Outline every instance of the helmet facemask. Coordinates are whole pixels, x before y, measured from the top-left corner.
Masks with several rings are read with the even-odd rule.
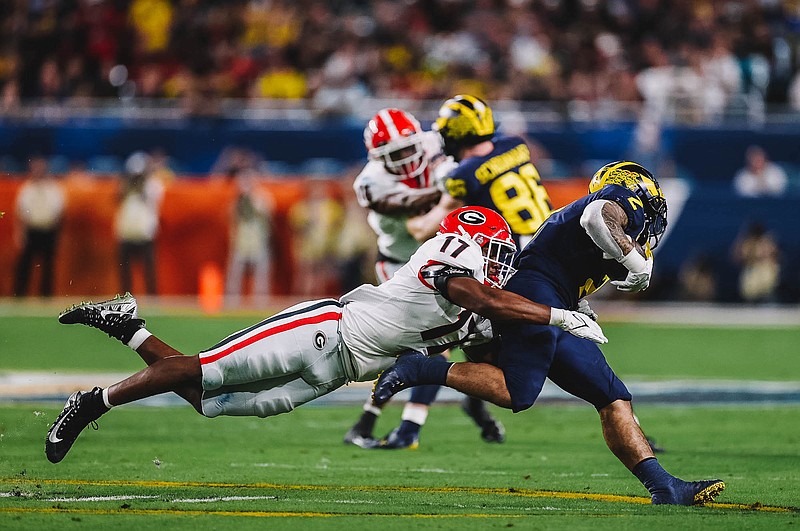
[[[496,212],[487,208],[478,206],[465,206],[454,210],[447,215],[440,224],[438,234],[458,234],[470,239],[480,246],[483,257],[484,284],[501,289],[516,271],[511,265],[515,256],[517,248],[506,221]]]
[[[403,179],[416,177],[422,174],[427,166],[427,162],[422,145],[422,138],[418,135],[414,134],[407,137],[395,139],[383,145],[370,150],[370,156],[382,162],[387,171]]]
[[[516,271],[511,265],[516,252],[516,247],[512,242],[498,238],[482,236],[487,239],[482,245],[482,249],[484,260],[484,267],[485,283],[490,286],[501,290]],[[479,237],[473,238],[477,241],[482,235],[477,236]]]

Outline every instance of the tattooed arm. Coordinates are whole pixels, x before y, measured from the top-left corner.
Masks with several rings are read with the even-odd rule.
[[[623,208],[614,202],[605,200],[596,200],[588,204],[581,218],[580,223],[592,240],[604,253],[604,257],[617,260],[627,268],[629,272],[625,280],[612,282],[620,291],[636,292],[646,289],[649,285],[653,263],[652,259],[647,259],[639,253],[631,239],[624,231],[629,220]]]

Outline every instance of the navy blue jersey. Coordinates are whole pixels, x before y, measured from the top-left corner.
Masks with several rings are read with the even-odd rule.
[[[494,148],[487,156],[465,158],[447,177],[446,187],[449,194],[469,205],[482,206],[496,211],[501,214],[508,223],[514,235],[532,235],[550,214],[552,207],[548,194],[543,186],[538,172],[531,161],[529,148],[521,137],[500,136],[492,140]]]
[[[588,195],[554,212],[541,227],[531,242],[521,251],[514,264],[514,268],[534,271],[545,277],[552,283],[562,299],[565,307],[574,309],[579,299],[597,290],[607,281],[625,279],[628,270],[614,259],[604,259],[602,250],[596,246],[579,222],[587,205],[594,200],[602,199],[616,202],[624,209],[628,218],[628,223],[624,230],[633,240],[637,239],[644,229],[644,210],[642,202],[633,192],[619,185],[608,185],[596,192]]]

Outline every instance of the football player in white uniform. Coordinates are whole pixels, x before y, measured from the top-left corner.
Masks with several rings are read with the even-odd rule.
[[[74,306],[58,316],[63,324],[82,324],[97,328],[134,349],[149,367],[107,388],[73,393],[48,432],[45,447],[47,459],[55,463],[63,459],[83,429],[113,407],[170,391],[182,396],[200,413],[210,418],[220,415],[253,415],[263,417],[284,413],[353,381],[369,381],[395,361],[395,357],[410,350],[431,354],[466,341],[484,341],[491,337],[491,327],[486,319],[555,325],[596,342],[606,342],[600,327],[585,314],[541,305],[499,289],[514,271],[509,264],[516,249],[505,221],[491,210],[468,206],[456,211],[442,222],[442,232],[421,247],[393,278],[379,286],[363,285],[339,299],[325,299],[298,304],[246,329],[233,333],[211,348],[193,356],[184,355],[150,333],[138,316],[137,302],[130,294],[100,303],[85,302]]]
[[[376,263],[376,276],[379,282],[386,282],[406,263],[422,242],[411,233],[407,224],[409,219],[427,212],[440,201],[440,189],[446,175],[458,165],[453,158],[443,155],[441,137],[433,131],[422,131],[419,123],[411,113],[395,108],[386,108],[378,112],[368,123],[364,131],[364,142],[370,159],[354,182],[354,189],[360,206],[369,209],[368,222],[378,236],[378,255]],[[344,442],[362,447],[387,449],[414,448],[418,445],[419,433],[427,418],[429,407],[434,401],[440,386],[420,386],[413,389],[401,415],[402,425],[378,441],[373,436],[374,427],[383,410],[368,397],[358,420],[345,434]],[[464,409],[481,428],[481,437],[488,442],[503,442],[505,431],[501,423],[490,414],[482,400],[466,398]]]
[[[415,117],[410,113],[394,108],[380,110],[368,123],[364,132],[364,140],[368,153],[369,161],[355,179],[353,186],[359,204],[363,207],[369,209],[368,222],[378,237],[378,260],[376,264],[376,274],[379,282],[385,282],[403,265],[407,262],[421,244],[407,231],[406,222],[409,217],[426,212],[440,200],[441,192],[434,184],[436,178],[449,172],[456,164],[443,155],[439,135],[431,131],[423,131]]]

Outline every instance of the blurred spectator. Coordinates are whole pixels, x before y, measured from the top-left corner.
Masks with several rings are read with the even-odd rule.
[[[359,204],[353,191],[353,179],[343,179],[341,183],[341,194],[344,198],[344,217],[337,246],[339,261],[339,290],[343,293],[348,292],[362,284],[376,282],[373,268],[376,245],[375,234],[367,222],[367,212]],[[358,173],[353,171],[354,177]]]
[[[778,165],[770,161],[764,149],[756,145],[748,147],[746,154],[746,166],[735,175],[733,184],[735,192],[742,197],[782,196],[788,185],[788,177],[784,170]]]
[[[163,149],[158,148],[151,151],[149,155],[148,166],[148,172],[153,178],[157,179],[165,186],[172,182],[176,177],[175,173],[170,166],[170,158]]]
[[[738,288],[740,297],[743,301],[752,303],[767,302],[775,302],[781,274],[780,259],[780,253],[777,243],[764,225],[759,222],[749,223],[734,243],[732,250],[732,259],[740,268]]]
[[[231,220],[231,237],[228,266],[226,276],[226,295],[228,304],[233,307],[239,307],[244,289],[245,274],[249,272],[252,283],[253,300],[261,306],[266,303],[269,295],[272,254],[271,247],[273,199],[259,190],[255,174],[247,170],[234,175],[238,193],[233,206]]]
[[[118,89],[107,81],[110,68],[123,64],[131,74],[133,97],[174,96],[193,114],[214,114],[217,99],[225,97],[313,97],[324,113],[337,113],[367,95],[383,98],[443,98],[458,92],[476,93],[493,100],[572,101],[582,110],[610,101],[625,102],[642,98],[661,112],[675,112],[687,119],[718,116],[736,100],[752,115],[767,100],[786,103],[789,81],[798,68],[791,49],[794,9],[774,1],[676,2],[671,0],[536,2],[522,0],[468,1],[439,0],[398,2],[257,0],[226,2],[215,0],[93,0],[89,1],[5,2],[0,10],[5,45],[0,50],[0,82],[15,79],[21,98],[119,97]]]
[[[16,296],[27,296],[31,270],[35,267],[40,270],[40,296],[53,296],[54,261],[57,242],[65,207],[65,193],[55,177],[49,173],[46,159],[38,156],[30,159],[28,180],[23,184],[16,198],[17,235],[22,247],[16,266],[14,292]]]
[[[687,301],[698,301],[711,302],[717,299],[717,280],[716,273],[712,259],[709,255],[702,253],[683,263],[678,275],[679,289],[679,299]]]
[[[800,112],[800,70],[794,76],[790,85],[789,90],[788,96],[790,108],[796,112]]]
[[[116,214],[115,227],[118,243],[121,286],[122,291],[133,291],[132,264],[139,263],[143,269],[146,294],[157,294],[156,272],[155,241],[159,223],[159,211],[164,192],[164,184],[150,173],[149,156],[142,152],[136,152],[129,157],[125,164],[120,204]]]
[[[236,146],[227,146],[219,154],[211,169],[211,175],[228,179],[232,179],[237,175],[249,171],[255,171],[259,170],[262,163],[258,155],[249,149]]]
[[[293,235],[293,255],[297,267],[293,276],[293,293],[305,296],[315,296],[339,293],[337,264],[339,237],[343,225],[344,211],[338,197],[338,190],[334,190],[334,186],[321,182],[310,182],[308,188],[308,196],[303,200],[296,202],[289,211],[289,219]]]

